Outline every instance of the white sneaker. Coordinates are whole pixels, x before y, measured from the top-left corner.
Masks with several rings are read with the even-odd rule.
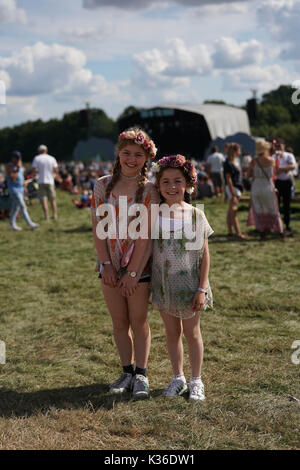
[[[109,391],[110,393],[121,394],[125,392],[129,392],[131,390],[132,386],[132,381],[133,377],[132,374],[128,373],[123,373],[119,378],[118,380],[111,385]]]
[[[33,230],[37,228],[38,226],[39,228],[39,224],[33,223],[30,225],[30,229]]]
[[[182,395],[187,389],[188,388],[186,382],[180,379],[173,378],[170,382],[167,387],[163,392],[163,396],[169,397],[173,397]]]
[[[201,379],[189,383],[190,394],[189,395],[189,401],[192,402],[201,401],[205,400],[204,387],[204,385]]]
[[[148,378],[140,374],[136,374],[133,379],[133,392],[132,394],[133,398],[138,399],[144,399],[149,398],[150,394],[149,389],[149,383]]]
[[[22,231],[22,228],[18,226],[14,225],[15,226],[10,226],[10,229],[13,230],[18,231]]]

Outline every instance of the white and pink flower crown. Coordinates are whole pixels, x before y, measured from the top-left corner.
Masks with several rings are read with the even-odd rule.
[[[157,151],[157,149],[153,141],[148,139],[144,133],[140,130],[137,132],[133,130],[128,130],[130,131],[125,131],[120,134],[119,136],[119,140],[127,139],[130,140],[134,140],[134,144],[135,143],[141,146],[146,150],[147,150],[151,157],[151,158],[155,158]]]

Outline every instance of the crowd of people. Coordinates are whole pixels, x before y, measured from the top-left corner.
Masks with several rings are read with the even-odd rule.
[[[194,199],[216,198],[221,201],[228,200],[227,225],[228,237],[248,238],[241,232],[237,215],[239,202],[243,191],[251,191],[249,215],[247,225],[254,225],[264,239],[270,229],[285,234],[293,232],[290,225],[290,204],[295,192],[295,178],[298,174],[298,166],[291,147],[286,148],[283,139],[265,141],[258,139],[256,147],[256,155],[242,154],[242,147],[236,143],[225,143],[222,153],[217,146],[212,147],[211,152],[206,161],[192,161],[197,171],[197,184]],[[93,187],[98,178],[111,173],[113,164],[109,161],[105,162],[94,161],[86,163],[76,161],[66,162],[58,162],[49,154],[46,145],[39,145],[38,152],[31,164],[22,165],[22,154],[14,150],[11,160],[4,170],[0,171],[0,218],[10,217],[10,225],[13,230],[21,230],[16,222],[19,211],[31,229],[38,227],[30,218],[26,204],[27,200],[31,205],[35,199],[39,199],[44,212],[45,220],[49,220],[48,200],[51,206],[53,219],[57,219],[56,188],[68,192],[75,196],[72,200],[75,207],[79,209],[91,207]],[[281,202],[285,229],[283,229],[278,209]],[[150,164],[148,179],[154,183],[155,178]]]
[[[216,146],[206,162],[194,164],[182,155],[166,156],[153,163],[157,150],[154,143],[145,132],[137,128],[132,128],[119,134],[115,163],[94,162],[86,166],[80,162],[62,163],[58,164],[45,145],[40,145],[29,170],[24,174],[21,152],[13,152],[11,160],[6,166],[6,177],[0,179],[3,191],[5,183],[11,200],[10,215],[11,230],[21,230],[15,223],[19,209],[31,230],[39,226],[31,220],[24,199],[24,181],[37,182],[37,196],[41,203],[45,219],[49,220],[48,201],[51,208],[53,219],[57,219],[56,187],[81,198],[73,201],[77,208],[90,207],[91,212],[95,251],[97,257],[96,270],[101,280],[102,291],[112,321],[113,333],[120,360],[122,374],[110,387],[110,392],[116,394],[131,392],[134,399],[150,398],[147,367],[151,344],[151,333],[148,321],[149,294],[151,290],[153,306],[160,312],[165,329],[167,349],[173,372],[173,376],[163,392],[164,397],[180,396],[189,388],[189,400],[193,402],[206,400],[201,376],[203,357],[203,344],[200,326],[200,311],[213,306],[213,296],[209,281],[210,261],[208,239],[213,231],[203,211],[191,204],[193,198],[212,196],[228,202],[227,221],[228,237],[247,238],[241,233],[237,214],[238,206],[244,187],[251,191],[248,225],[254,225],[263,238],[267,231],[274,230],[283,235],[291,232],[290,219],[290,203],[296,168],[296,161],[293,153],[286,150],[282,139],[270,142],[264,139],[256,140],[256,158],[242,154],[241,146],[234,142],[226,144],[222,154]],[[120,196],[126,197],[129,209],[134,203],[143,204],[144,216],[151,235],[154,221],[158,237],[133,237],[127,226],[126,238],[121,237]],[[101,207],[107,200],[114,209],[115,236],[100,237],[98,229],[105,216],[101,216]],[[191,375],[188,385],[183,370],[184,359],[183,333],[187,341]],[[189,238],[178,237],[179,232],[185,236],[186,230],[201,241],[195,248],[188,248]],[[158,208],[163,212],[162,205],[169,207],[168,216],[154,212]],[[278,208],[282,198],[285,232]]]
[[[40,145],[37,150],[37,154],[31,163],[23,163],[21,153],[17,151],[12,152],[11,161],[4,167],[0,168],[0,219],[6,218],[10,218],[10,229],[18,231],[22,229],[15,222],[20,216],[19,211],[31,229],[36,228],[37,224],[31,223],[26,202],[28,206],[32,205],[36,199],[40,200],[45,219],[49,221],[49,214],[48,201],[52,211],[53,220],[57,220],[56,189],[69,192],[75,196],[73,200],[74,205],[80,209],[85,207],[89,208],[91,203],[92,191],[96,180],[100,177],[110,173],[112,166],[112,162],[98,162],[94,161],[90,163],[74,162],[59,162],[52,156],[48,154],[48,148],[44,145]],[[18,197],[18,203],[15,202]]]
[[[281,234],[283,238],[293,233],[290,224],[291,201],[295,195],[295,179],[298,175],[298,164],[291,148],[286,146],[283,139],[278,138],[268,141],[264,139],[256,139],[255,155],[243,154],[241,146],[233,142],[224,145],[224,153],[220,153],[218,147],[213,147],[204,167],[198,172],[198,198],[213,197],[228,200],[227,224],[228,232],[228,237],[236,236],[241,239],[247,238],[247,234],[241,233],[237,215],[239,201],[244,190],[250,191],[250,205],[247,226],[254,225],[259,232],[262,240],[272,230]],[[284,228],[281,220],[279,208],[282,202]]]

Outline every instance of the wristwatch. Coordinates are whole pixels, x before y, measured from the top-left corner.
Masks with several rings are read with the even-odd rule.
[[[101,275],[103,271],[105,265],[110,265],[111,263],[110,261],[106,261],[102,263],[100,263],[100,267],[99,272]]]
[[[135,278],[137,276],[137,272],[133,271],[127,271],[127,273],[131,278]]]

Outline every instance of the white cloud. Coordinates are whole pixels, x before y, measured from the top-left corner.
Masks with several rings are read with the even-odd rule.
[[[65,39],[69,43],[84,43],[90,41],[94,42],[105,39],[106,40],[112,34],[114,29],[112,23],[108,21],[103,21],[101,27],[102,28],[92,27],[93,26],[85,27],[79,27],[64,29],[62,33]]]
[[[178,84],[182,85],[184,82],[178,82],[178,78],[189,78],[195,76],[212,76],[217,74],[219,70],[225,69],[235,69],[244,67],[248,67],[253,64],[260,64],[264,56],[264,52],[262,44],[256,40],[252,40],[239,43],[232,38],[227,38],[223,37],[215,42],[211,48],[203,44],[198,44],[188,47],[182,39],[176,38],[167,41],[166,48],[159,50],[157,48],[134,55],[134,62],[135,66],[138,71],[138,79],[143,87],[148,86],[154,89],[157,85],[168,87]]]
[[[14,0],[0,0],[0,24],[11,23],[20,23],[24,24],[27,23],[27,17],[26,13],[24,9],[17,8],[16,1]]]
[[[10,95],[15,96],[34,96],[46,94],[60,95],[65,93],[77,95],[95,95],[100,94],[105,96],[109,96],[113,99],[119,97],[119,91],[117,86],[112,83],[108,83],[102,75],[94,74],[89,70],[85,68],[86,60],[85,54],[78,49],[57,44],[49,45],[39,42],[32,46],[28,46],[24,48],[10,57],[0,58],[0,69],[4,70],[9,77],[10,87]]]
[[[201,44],[188,48],[183,41],[177,37],[167,41],[167,48],[163,50],[154,49],[134,55],[134,62],[138,75],[135,82],[140,82],[141,86],[147,86],[153,89],[159,85],[165,87],[178,86],[188,86],[189,82],[188,77],[195,75],[202,75],[208,73],[211,69],[211,62],[209,50],[205,45]]]
[[[219,5],[226,4],[243,3],[251,1],[249,0],[168,0],[170,4],[180,5],[186,7],[198,7],[202,5]],[[83,7],[89,9],[104,7],[113,7],[120,8],[124,9],[124,0],[83,0]],[[131,9],[142,9],[161,4],[161,0],[126,0],[126,8]]]
[[[223,37],[215,41],[215,51],[213,55],[214,66],[217,68],[233,68],[246,66],[255,63],[260,63],[262,60],[264,55],[263,46],[260,42],[254,39],[247,42],[238,43],[234,38]]]
[[[266,31],[270,34],[272,38],[284,45],[281,54],[281,58],[288,60],[293,59],[300,60],[300,50],[297,44],[299,35],[298,33],[300,21],[300,4],[299,0],[266,0],[257,8],[257,16],[259,24],[264,27]]]
[[[55,44],[49,45],[39,42],[32,46],[25,47],[9,57],[0,57],[0,78],[8,85],[7,102],[5,110],[1,110],[2,118],[1,126],[8,125],[40,117],[48,119],[82,107],[87,100],[94,106],[109,110],[117,115],[120,107],[128,105],[132,100],[128,90],[129,80],[117,81],[107,81],[102,75],[94,73],[86,67],[86,58],[84,53],[75,48]]]
[[[239,92],[243,90],[249,90],[253,89],[257,90],[259,94],[277,88],[279,85],[291,83],[295,77],[293,79],[292,75],[287,72],[286,68],[276,65],[271,65],[263,67],[258,65],[254,65],[238,70],[233,70],[222,73],[224,89]]]
[[[194,14],[197,16],[210,15],[210,16],[215,15],[243,14],[245,14],[248,10],[250,2],[240,1],[236,1],[238,2],[230,3],[225,2],[221,3],[214,4],[208,3],[210,4],[204,4],[198,8]]]

